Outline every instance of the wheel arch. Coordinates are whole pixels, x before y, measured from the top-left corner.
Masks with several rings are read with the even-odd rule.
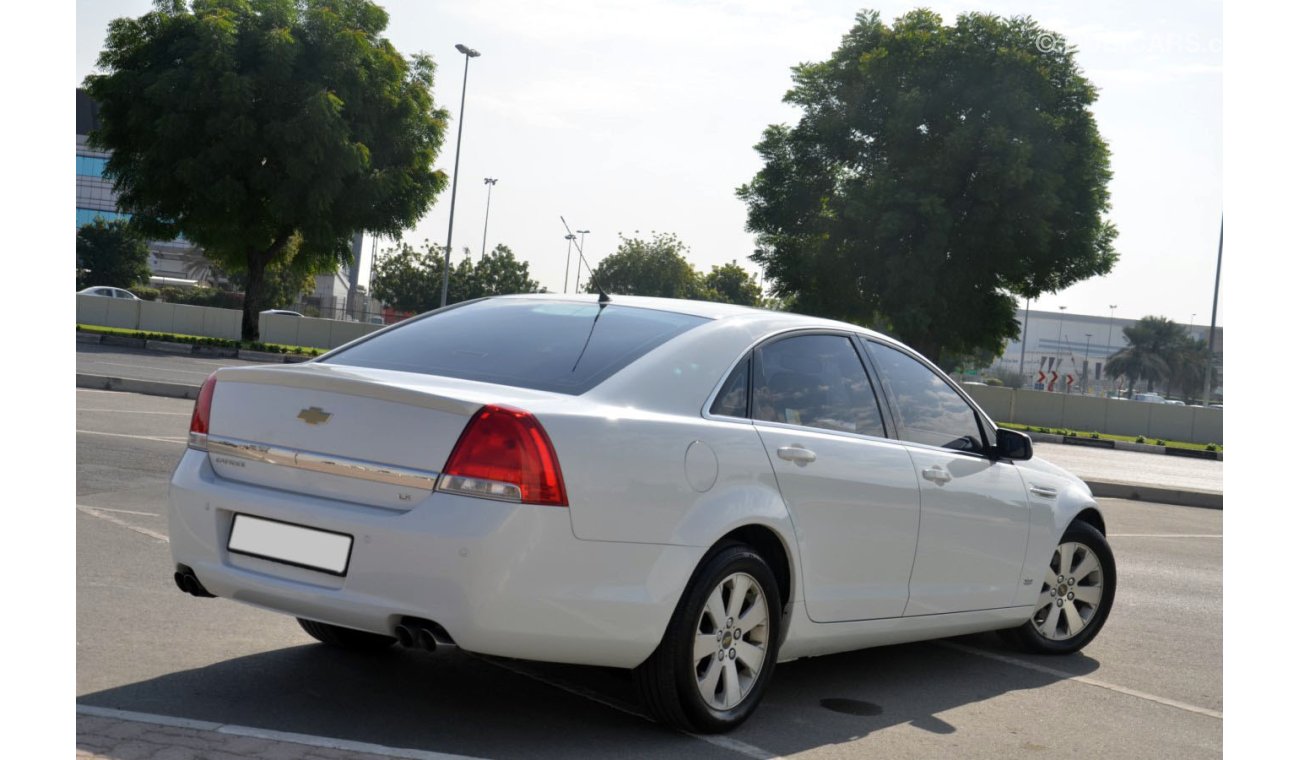
[[[1104,520],[1099,509],[1094,506],[1090,506],[1079,511],[1074,517],[1072,521],[1077,521],[1086,523],[1095,528],[1104,535],[1106,535],[1106,530]]]

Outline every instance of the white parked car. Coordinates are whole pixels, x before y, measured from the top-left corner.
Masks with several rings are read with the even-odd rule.
[[[117,298],[131,300],[141,300],[136,295],[125,289],[107,286],[93,286],[77,291],[77,295],[88,295]]]
[[[307,632],[324,643],[351,649],[452,646],[492,656],[632,668],[648,706],[660,720],[696,732],[725,731],[744,721],[757,707],[777,662],[865,647],[996,630],[1032,652],[1072,653],[1090,642],[1107,619],[1116,587],[1115,565],[1096,503],[1082,481],[1034,456],[1028,437],[996,426],[953,382],[906,346],[852,324],[721,304],[616,296],[606,305],[587,297],[528,295],[470,301],[405,321],[299,365],[221,369],[204,384],[193,414],[188,447],[170,483],[170,537],[179,587],[195,595],[224,597],[295,616]]]

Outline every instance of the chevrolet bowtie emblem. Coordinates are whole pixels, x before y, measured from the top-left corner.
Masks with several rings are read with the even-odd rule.
[[[300,411],[297,418],[302,420],[308,424],[315,425],[326,422],[332,415],[318,407],[310,407]]]

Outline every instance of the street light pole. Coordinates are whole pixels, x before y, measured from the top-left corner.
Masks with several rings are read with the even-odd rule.
[[[1214,295],[1212,306],[1212,315],[1208,340],[1208,352],[1203,390],[1204,403],[1209,405],[1214,362],[1215,329],[1217,322],[1217,308],[1223,247],[1223,219],[1221,214],[1221,224],[1216,272]]]
[[[1109,305],[1110,311],[1110,318],[1108,326],[1108,333],[1106,349],[1105,350],[1108,358],[1111,354],[1111,344],[1113,329],[1114,311],[1117,307],[1117,305]],[[1115,391],[1115,385],[1113,380],[1112,383],[1112,391]]]
[[[485,213],[485,218],[482,249],[481,252],[481,260],[485,257],[486,239],[488,227],[488,221],[490,213],[490,205],[492,189],[498,181],[496,178],[484,178],[484,183],[488,188],[487,203]]]
[[[1082,385],[1081,390],[1084,395],[1087,395],[1087,386],[1090,369],[1089,365],[1090,345],[1091,333],[1085,334],[1087,339],[1085,346],[1085,360]]]
[[[445,249],[443,278],[440,305],[447,306],[450,263],[450,257],[452,246],[452,234],[457,184],[461,137],[463,130],[463,121],[469,59],[480,56],[480,53],[461,44],[456,44],[456,49],[465,56],[465,63],[462,87],[462,94],[453,177],[453,185],[450,203],[448,235]]]
[[[1059,373],[1062,361],[1061,352],[1062,342],[1063,320],[1064,311],[1067,307],[1062,305],[1057,307],[1060,311],[1060,315],[1058,319],[1058,338],[1056,356],[1056,371]]]
[[[1022,327],[1022,337],[1021,335],[1022,348],[1020,360],[1020,367],[1019,372],[1022,378],[1024,377],[1025,354],[1027,342],[1027,332],[1029,316],[1029,299],[1026,295],[1025,304],[1025,318]]]
[[[591,230],[577,230],[575,233],[582,236],[578,244],[580,255],[580,263],[575,274],[575,294],[580,293],[579,286],[580,286],[582,261],[586,259],[583,255],[585,250],[585,236]]]
[[[566,253],[566,269],[565,271],[563,293],[567,294],[568,277],[570,266],[572,245],[577,236],[571,233],[565,236],[565,238],[568,242],[568,250]]]

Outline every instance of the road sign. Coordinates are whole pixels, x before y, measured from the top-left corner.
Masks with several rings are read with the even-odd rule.
[[[1075,378],[1073,374],[1066,374],[1066,380],[1067,388],[1072,387],[1075,381]]]
[[[1050,372],[1050,381],[1048,382],[1047,389],[1049,392],[1054,390],[1054,386],[1056,382],[1060,375],[1055,371]]]
[[[1040,384],[1044,383],[1046,380],[1046,375],[1041,369],[1038,373],[1037,380],[1036,382]]]

